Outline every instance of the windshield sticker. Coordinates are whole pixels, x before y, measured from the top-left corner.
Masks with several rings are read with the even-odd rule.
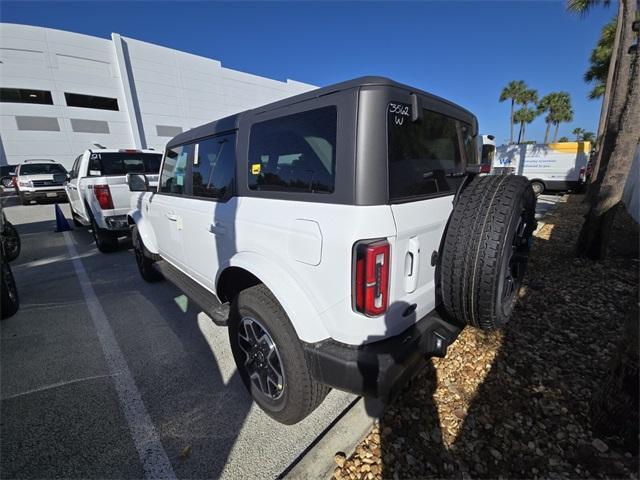
[[[92,153],[90,159],[93,160],[97,160],[101,159],[101,155],[98,153]]]
[[[101,176],[101,171],[99,170],[89,170],[89,175],[94,176]]]
[[[395,103],[391,102],[393,103],[389,103],[388,110],[389,114],[392,116],[394,124],[400,126],[404,125],[405,118],[411,116],[411,109],[410,105]]]
[[[261,163],[251,164],[251,173],[254,175],[259,175],[261,171]]]

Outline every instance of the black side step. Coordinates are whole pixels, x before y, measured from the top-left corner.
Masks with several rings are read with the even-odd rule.
[[[221,303],[215,295],[165,260],[157,260],[153,265],[163,276],[181,290],[188,297],[198,305],[213,321],[217,326],[227,326],[230,308],[228,303]]]

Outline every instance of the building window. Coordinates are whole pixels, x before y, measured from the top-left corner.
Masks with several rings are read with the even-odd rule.
[[[117,98],[112,98],[64,92],[67,106],[74,107],[88,108],[97,109],[119,111]]]
[[[183,132],[182,127],[176,126],[156,125],[157,136],[162,137],[173,137]]]
[[[25,116],[15,116],[18,130],[45,131],[60,131],[59,123],[57,118],[53,117]]]
[[[197,157],[194,158],[192,170],[192,195],[198,197],[205,197],[221,199],[227,199],[232,195],[235,167],[235,134],[230,134],[208,138],[199,142],[197,152]]]
[[[13,103],[24,103],[41,104],[54,105],[50,91],[10,88],[0,88],[0,102]]]
[[[336,155],[337,109],[333,106],[303,112],[258,123],[252,126],[250,136],[248,175],[249,188],[253,190],[322,193],[331,193],[334,187]]]
[[[71,124],[73,132],[91,133],[106,134],[110,133],[108,122],[104,121],[93,120],[79,119],[70,119]]]

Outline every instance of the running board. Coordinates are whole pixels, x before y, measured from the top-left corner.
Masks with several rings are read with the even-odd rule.
[[[227,326],[230,308],[228,303],[221,303],[215,295],[165,260],[159,260],[153,264],[157,271],[178,288],[188,297],[200,307],[213,321],[217,326]]]

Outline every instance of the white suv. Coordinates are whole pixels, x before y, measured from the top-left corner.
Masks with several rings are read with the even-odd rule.
[[[143,192],[133,198],[129,218],[138,268],[146,281],[167,278],[177,285],[218,324],[229,326],[229,339],[239,372],[255,401],[273,418],[288,425],[299,421],[315,409],[331,387],[388,400],[422,367],[428,356],[443,356],[465,324],[485,329],[500,327],[510,317],[525,268],[531,234],[535,228],[535,197],[526,179],[516,176],[477,176],[477,123],[474,115],[446,100],[384,78],[366,77],[316,90],[213,122],[178,135],[166,145],[157,192],[147,192],[145,175],[128,175],[130,190]]]
[[[126,216],[130,208],[131,193],[126,183],[126,174],[131,173],[142,173],[147,175],[152,186],[156,186],[162,154],[153,150],[118,149],[94,148],[87,150],[75,160],[65,187],[70,203],[74,225],[79,226],[90,226],[98,249],[102,252],[112,252],[118,247],[118,237],[130,234]]]
[[[53,176],[66,175],[66,170],[61,164],[49,159],[34,159],[32,160],[26,160],[17,167],[15,183],[16,189],[22,204],[27,206],[31,201],[48,200],[55,200],[66,201],[67,197],[61,180]]]

